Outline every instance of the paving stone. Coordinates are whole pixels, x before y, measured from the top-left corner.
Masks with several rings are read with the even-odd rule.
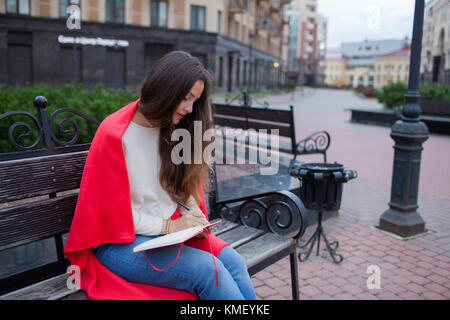
[[[339,300],[356,300],[356,296],[353,295],[345,292],[346,293],[339,293],[334,296],[334,299]]]
[[[321,290],[320,290],[316,287],[312,285],[304,285],[306,286],[301,286],[300,289],[301,293],[307,296],[313,296],[313,295],[321,293]]]
[[[265,280],[264,283],[269,286],[275,289],[275,288],[280,287],[286,285],[286,282],[279,279],[275,277],[272,277],[272,278]]]
[[[434,300],[446,300],[448,299],[444,296],[440,294],[433,292],[426,292],[421,296],[425,298],[425,299]]]
[[[420,276],[414,276],[408,279],[411,280],[411,281],[420,285],[424,285],[425,284],[430,283],[431,280],[428,278],[427,278]]]
[[[387,291],[382,291],[381,293],[377,295],[377,297],[383,300],[401,300],[401,297],[391,292]]]
[[[425,287],[426,288],[432,291],[437,293],[442,294],[448,291],[448,288],[447,288],[436,283],[428,283],[430,284],[426,284]]]
[[[400,297],[405,300],[422,300],[425,298],[415,293],[410,291],[406,291],[406,292],[399,293],[399,297]]]

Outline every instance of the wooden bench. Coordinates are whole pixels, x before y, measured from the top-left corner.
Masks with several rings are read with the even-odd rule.
[[[69,263],[63,254],[65,234],[69,231],[76,205],[85,160],[88,153],[89,145],[74,145],[54,148],[49,142],[44,149],[0,155],[0,203],[9,205],[0,209],[0,251],[17,247],[44,239],[55,237],[57,262],[0,280],[2,290],[13,290],[1,296],[0,299],[87,299],[86,294],[79,290],[69,290],[66,284],[68,277],[66,273]],[[245,259],[250,275],[254,274],[285,257],[290,256],[292,299],[299,299],[296,240],[309,224],[311,217],[304,215],[305,210],[299,198],[289,191],[278,191],[258,195],[221,203],[220,216],[228,220],[214,227],[213,232],[232,245]],[[38,119],[47,119],[45,111],[46,101],[35,99],[35,104],[39,112],[43,112]],[[49,123],[41,123],[43,130],[43,141],[50,141]],[[216,208],[215,196],[206,197],[208,208]],[[210,219],[214,220],[218,216],[215,210],[210,212]],[[6,116],[0,115],[0,120]]]

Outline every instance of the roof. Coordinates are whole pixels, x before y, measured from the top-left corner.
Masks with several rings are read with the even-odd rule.
[[[356,42],[348,43],[342,43],[340,48],[340,52],[345,55],[351,58],[370,58],[394,52],[400,50],[404,47],[405,39],[397,40],[392,40],[381,40]]]
[[[411,49],[411,47],[409,46],[407,46],[402,49],[395,51],[394,52],[379,56],[376,58],[394,57],[410,57]]]
[[[340,52],[340,48],[327,48],[325,54],[325,59],[346,59],[349,57],[347,57]]]

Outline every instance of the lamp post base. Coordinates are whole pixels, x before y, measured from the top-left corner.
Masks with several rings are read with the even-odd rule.
[[[398,211],[393,209],[388,209],[381,215],[378,228],[382,230],[390,232],[398,235],[403,237],[407,237],[426,232],[425,226],[425,222],[417,211],[407,213]]]

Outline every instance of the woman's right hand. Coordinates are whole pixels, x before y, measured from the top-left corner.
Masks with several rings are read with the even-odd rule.
[[[170,222],[169,231],[169,233],[171,233],[179,231],[188,228],[200,225],[204,225],[208,224],[208,222],[205,216],[201,210],[199,209],[193,209],[191,210],[186,212],[184,215],[177,219]]]

